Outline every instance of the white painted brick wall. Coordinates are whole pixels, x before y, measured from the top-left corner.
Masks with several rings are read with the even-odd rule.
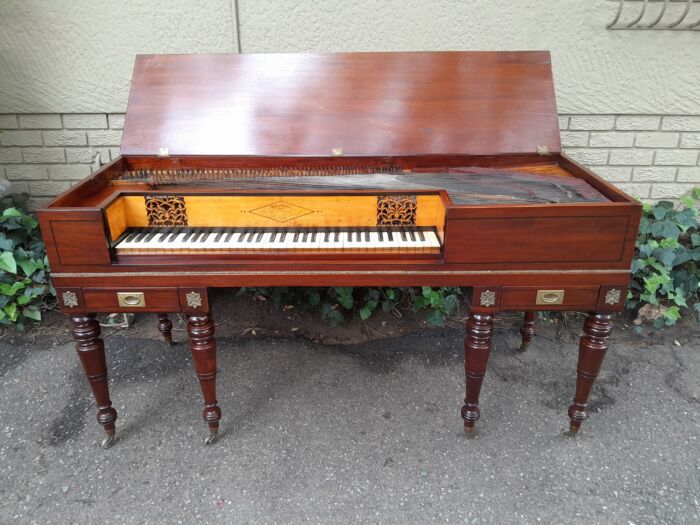
[[[645,199],[678,198],[700,184],[700,115],[560,115],[559,119],[563,151],[632,195]],[[31,192],[33,206],[39,206],[56,194],[90,174],[97,153],[104,164],[118,156],[124,122],[124,114],[0,114],[0,177],[9,180],[13,192]]]

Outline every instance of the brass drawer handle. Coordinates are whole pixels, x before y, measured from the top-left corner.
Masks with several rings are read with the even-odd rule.
[[[537,290],[536,305],[557,305],[563,303],[565,291],[563,290]]]
[[[144,296],[144,292],[117,292],[118,303],[120,307],[145,307],[146,305]]]

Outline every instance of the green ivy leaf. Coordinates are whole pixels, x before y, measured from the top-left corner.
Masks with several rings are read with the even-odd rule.
[[[31,305],[22,309],[22,315],[28,318],[32,319],[36,321],[41,321],[41,313],[39,309],[35,305]]]
[[[661,220],[656,222],[651,225],[651,232],[653,236],[660,237],[669,237],[676,238],[680,235],[681,231],[678,225],[673,222],[669,220]]]
[[[10,303],[4,307],[4,311],[10,319],[11,321],[15,321],[17,318],[17,304],[15,303]]]
[[[13,253],[8,251],[0,253],[0,270],[2,270],[12,274],[17,274],[17,268]]]
[[[17,281],[11,284],[0,283],[0,294],[7,296],[14,296],[18,291],[23,289],[26,285],[21,281]]]
[[[675,323],[681,317],[680,312],[680,310],[678,306],[673,306],[666,308],[663,313],[663,317],[664,317],[669,320],[671,320]]]
[[[15,207],[11,207],[4,210],[2,216],[5,217],[22,217],[22,212],[16,208]]]
[[[36,270],[43,269],[43,262],[40,260],[25,259],[17,261],[17,263],[21,268],[26,276],[31,277]]]
[[[343,307],[349,310],[353,308],[354,303],[353,294],[353,287],[334,287],[335,291],[337,295],[338,301]]]

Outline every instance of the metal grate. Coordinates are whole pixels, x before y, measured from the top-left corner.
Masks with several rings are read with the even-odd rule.
[[[681,30],[700,31],[700,1],[696,0],[610,0],[617,2],[617,11],[612,21],[607,25],[607,29],[616,30]],[[653,8],[650,4],[654,4]]]

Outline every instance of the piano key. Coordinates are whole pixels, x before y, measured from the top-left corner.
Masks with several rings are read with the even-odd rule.
[[[418,235],[421,241],[425,242],[426,240],[425,236],[422,230],[419,229],[417,232]]]

